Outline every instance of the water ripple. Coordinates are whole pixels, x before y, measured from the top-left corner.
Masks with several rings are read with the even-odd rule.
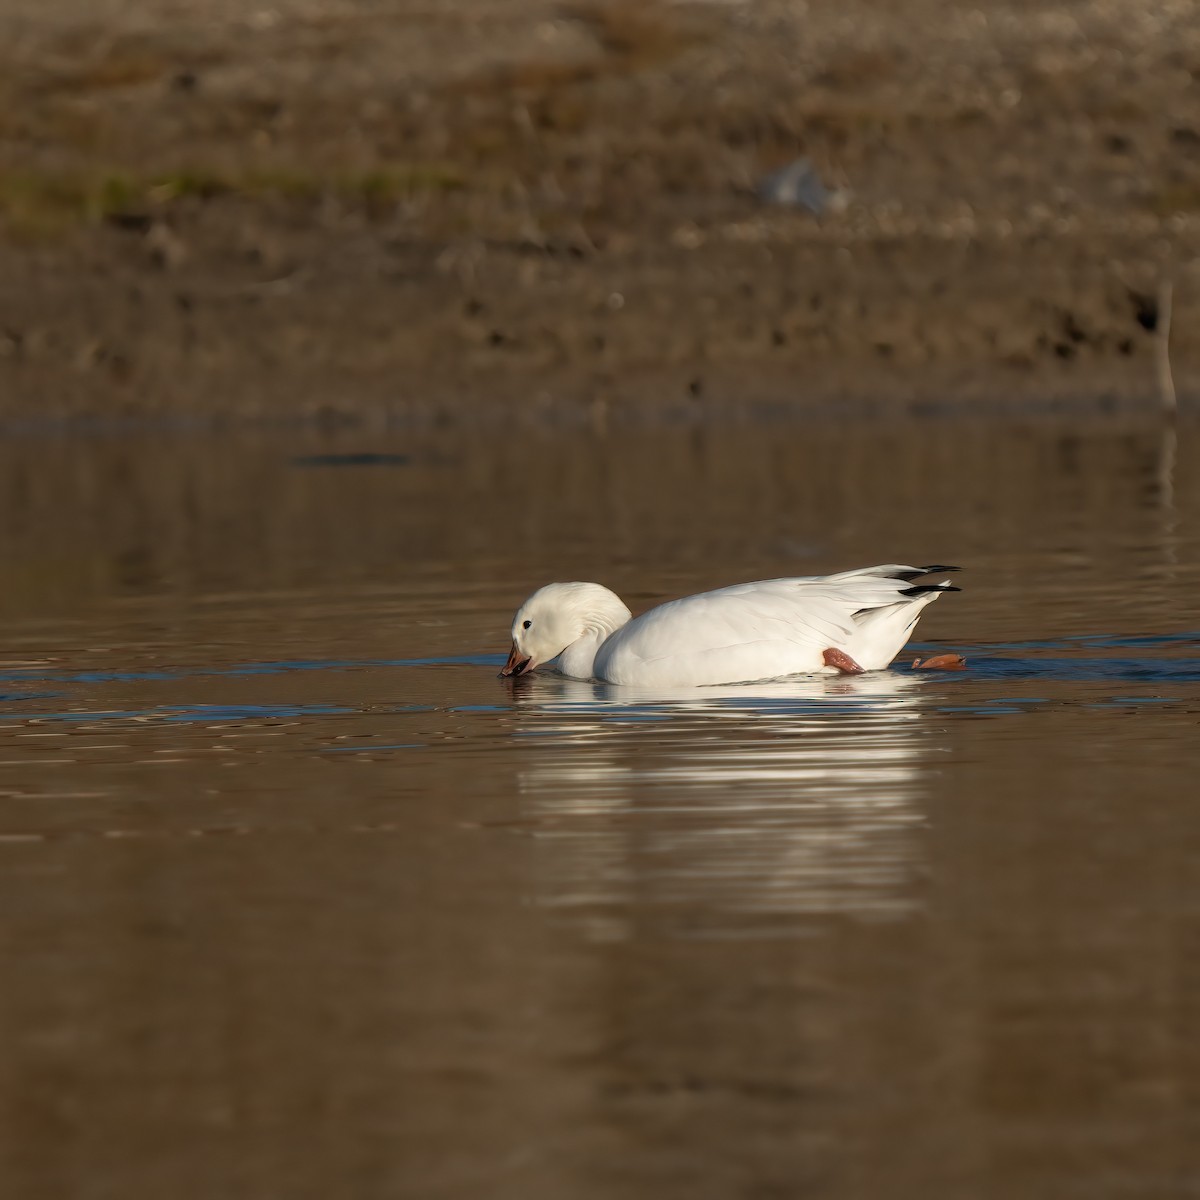
[[[915,787],[920,759],[928,751],[915,703],[921,691],[919,678],[892,672],[850,681],[817,677],[770,684],[643,697],[628,711],[626,690],[549,679],[520,697],[526,757],[518,774],[531,833],[547,845],[538,904],[576,913],[595,937],[622,937],[620,914],[634,906],[657,913],[661,931],[670,936],[764,936],[763,921],[778,923],[774,936],[794,936],[797,920],[814,913],[841,912],[864,917],[897,916],[919,901],[913,885],[914,837],[923,820]]]

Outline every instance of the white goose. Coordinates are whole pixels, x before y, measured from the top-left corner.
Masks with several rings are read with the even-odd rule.
[[[857,673],[886,668],[907,641],[924,607],[944,591],[958,591],[948,582],[913,585],[913,581],[929,574],[958,569],[944,566],[881,565],[823,577],[788,578],[740,584],[664,603],[635,618],[615,593],[595,582],[550,583],[532,594],[517,611],[512,626],[512,648],[501,676],[519,676],[557,658],[559,672],[569,677],[648,687],[683,687],[751,682],[813,672]]]

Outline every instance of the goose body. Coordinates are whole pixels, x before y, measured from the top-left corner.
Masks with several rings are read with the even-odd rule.
[[[635,618],[612,591],[596,583],[552,583],[538,590],[519,608],[512,625],[513,647],[502,675],[519,675],[557,659],[559,672],[570,677],[634,686],[681,687],[742,683],[816,672],[878,670],[888,666],[908,639],[924,607],[944,591],[958,590],[949,583],[913,584],[924,575],[956,568],[882,565],[827,576],[778,579],[740,584],[663,603]]]

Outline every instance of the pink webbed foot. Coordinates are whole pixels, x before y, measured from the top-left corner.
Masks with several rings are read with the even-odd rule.
[[[823,652],[823,661],[825,666],[834,668],[844,674],[859,674],[864,673],[864,669],[851,657],[842,650],[830,647]]]
[[[941,670],[964,670],[966,666],[966,659],[960,655],[950,653],[933,656],[923,660],[918,657],[912,662],[912,669]]]

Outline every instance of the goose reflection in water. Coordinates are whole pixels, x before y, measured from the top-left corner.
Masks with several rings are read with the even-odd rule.
[[[922,711],[923,678],[896,671],[850,678],[810,677],[752,685],[647,692],[551,677],[532,677],[513,688],[521,760],[518,777],[531,829],[545,847],[538,902],[568,910],[597,938],[622,938],[649,925],[672,936],[797,936],[811,914],[845,913],[874,919],[901,915],[917,904],[922,819],[920,776],[924,759],[937,747]]]

